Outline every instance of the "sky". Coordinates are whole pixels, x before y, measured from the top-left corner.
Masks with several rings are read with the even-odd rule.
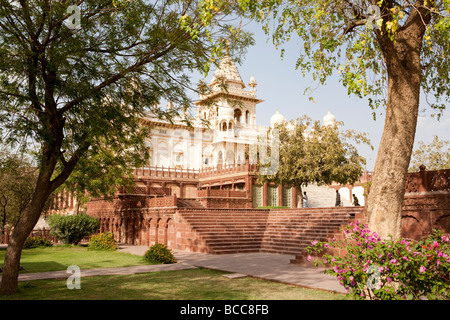
[[[366,100],[348,96],[346,88],[339,82],[337,77],[330,78],[324,86],[317,86],[310,75],[303,76],[300,70],[295,70],[295,63],[301,46],[294,38],[284,47],[286,51],[283,59],[272,43],[266,42],[268,38],[257,25],[250,25],[247,29],[254,33],[255,45],[249,48],[241,64],[236,65],[246,86],[251,76],[255,77],[257,84],[257,97],[265,101],[257,105],[257,124],[269,126],[270,118],[277,110],[288,120],[295,119],[305,114],[314,120],[322,120],[329,110],[335,116],[337,121],[344,121],[344,129],[352,129],[359,132],[366,132],[371,140],[374,150],[366,146],[358,146],[359,153],[367,159],[366,170],[373,171],[384,126],[384,108],[376,109],[376,120],[373,119],[372,110]],[[450,110],[446,110],[439,122],[430,116],[430,112],[422,112],[418,120],[415,142],[415,147],[420,140],[430,144],[434,135],[438,135],[440,140],[450,140]],[[313,95],[315,102],[310,101],[308,95],[304,95],[304,91],[308,86],[316,88]],[[206,78],[208,84],[212,77],[213,71]],[[428,108],[423,102],[418,109]]]

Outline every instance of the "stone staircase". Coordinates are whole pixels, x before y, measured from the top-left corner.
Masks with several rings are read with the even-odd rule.
[[[355,213],[360,212],[362,208],[349,207],[341,208],[320,208],[276,210],[239,209],[229,210],[184,210],[180,207],[179,214],[189,224],[191,229],[195,232],[205,252],[216,254],[256,252],[265,252],[297,255],[301,256],[313,240],[324,241],[334,233],[342,225],[347,224]]]
[[[269,210],[238,209],[230,210],[226,210],[216,209],[184,211],[181,209],[179,213],[197,235],[204,247],[207,248],[206,252],[216,254],[251,252],[259,252],[260,245],[265,231]]]
[[[364,207],[352,207],[352,210],[350,210],[350,218],[343,225],[349,224],[350,222],[354,222],[358,221],[362,224],[366,224],[365,211]],[[300,254],[296,254],[295,258],[291,260],[291,264],[299,264],[307,266],[312,266],[315,259],[320,258],[320,256],[313,256],[311,262],[307,262],[307,253],[304,249]],[[333,238],[339,241],[346,239],[344,233],[339,230],[339,228],[335,228],[334,230],[330,230],[331,232],[324,237],[316,240],[325,242],[327,241],[331,241]],[[333,254],[337,253],[342,254],[345,254],[344,250],[338,249],[337,248],[338,252],[334,252],[327,249],[329,253]]]
[[[306,247],[310,246],[313,240],[321,241],[325,240],[343,225],[347,224],[351,217],[352,208],[312,208],[297,212],[291,212],[287,211],[273,212],[269,217],[261,247],[262,252],[280,253],[298,255],[304,252]]]
[[[177,198],[177,206],[180,208],[194,208],[203,209],[205,208],[199,200],[195,198]]]

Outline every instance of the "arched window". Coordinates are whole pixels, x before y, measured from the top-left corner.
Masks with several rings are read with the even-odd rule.
[[[249,124],[249,116],[250,114],[248,110],[247,110],[245,114],[245,120],[246,124]]]
[[[227,124],[225,121],[222,125],[222,131],[227,131]]]
[[[234,112],[234,119],[236,124],[241,123],[241,121],[242,113],[240,109],[235,109]]]

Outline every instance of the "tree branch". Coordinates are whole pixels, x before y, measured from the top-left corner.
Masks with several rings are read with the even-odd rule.
[[[63,170],[61,171],[59,175],[50,181],[49,189],[51,194],[55,190],[62,184],[66,181],[74,169],[79,160],[85,151],[89,148],[89,145],[84,138],[85,142],[75,151],[70,160],[66,161],[60,152],[60,160],[62,157],[62,162],[64,166]]]
[[[347,26],[344,31],[344,34],[346,34],[353,31],[354,28],[358,26],[364,25],[366,24],[366,20],[358,20],[360,21],[353,22],[347,25]]]

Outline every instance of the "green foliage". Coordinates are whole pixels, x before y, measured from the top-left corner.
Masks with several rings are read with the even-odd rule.
[[[271,182],[284,185],[291,185],[299,188],[310,183],[329,184],[335,182],[343,184],[352,184],[358,180],[364,170],[365,159],[359,155],[356,148],[351,142],[371,144],[365,134],[357,133],[351,130],[340,131],[338,127],[324,127],[317,121],[313,122],[310,118],[305,116],[286,125],[274,127],[279,130],[279,167],[274,175],[258,175],[258,182]]]
[[[18,153],[14,153],[6,149],[0,150],[0,229],[4,229],[7,225],[14,226],[20,218],[30,202],[37,178],[36,169],[32,167],[31,163],[27,157]]]
[[[409,170],[411,172],[415,172],[419,171],[421,165],[425,165],[426,170],[431,170],[450,169],[450,141],[444,140],[439,140],[439,136],[435,135],[432,142],[426,145],[423,141],[419,141],[417,149],[413,151],[412,157]]]
[[[88,236],[96,232],[99,227],[100,223],[97,219],[92,217],[85,214],[69,215],[61,215],[53,214],[48,219],[48,223],[51,229],[51,235],[52,235],[65,244],[72,244],[77,245],[83,238]]]
[[[442,230],[434,230],[432,234],[419,241],[403,239],[395,240],[389,239],[382,241],[377,234],[367,229],[367,225],[363,226],[357,222],[349,225],[342,229],[348,237],[343,241],[337,241],[323,242],[313,241],[312,246],[307,249],[310,255],[323,255],[315,261],[316,266],[320,263],[325,263],[332,267],[325,272],[336,277],[345,288],[349,295],[359,299],[382,299],[386,300],[399,299],[420,299],[424,296],[428,299],[450,299],[450,237],[443,235]],[[332,254],[342,249],[346,249],[346,254]]]
[[[429,103],[439,117],[445,108],[445,103],[450,101],[449,80],[450,44],[450,2],[446,0],[428,1],[398,2],[381,0],[377,1],[291,0],[284,1],[274,0],[261,1],[239,0],[242,8],[250,17],[261,23],[263,29],[267,35],[271,37],[273,44],[278,48],[295,37],[299,37],[301,46],[296,66],[303,74],[310,73],[315,81],[324,84],[329,77],[337,74],[350,95],[366,98],[373,109],[386,105],[386,93],[388,78],[387,67],[394,49],[402,48],[402,41],[409,41],[410,30],[421,31],[418,35],[421,46],[420,53],[422,76],[422,89],[429,98]],[[282,48],[281,55],[285,52]]]
[[[51,241],[43,237],[35,236],[37,237],[28,237],[25,241],[24,245],[23,246],[24,249],[34,248],[41,247],[46,247],[51,246],[53,245]]]
[[[113,251],[117,249],[116,242],[112,233],[108,232],[104,232],[106,233],[100,233],[102,234],[92,236],[88,246],[89,251],[90,250],[102,250]]]
[[[204,72],[215,60],[211,55],[220,55],[224,48],[223,39],[233,35],[229,50],[238,58],[252,41],[248,33],[242,32],[227,19],[240,10],[237,4],[220,6],[207,17],[198,14],[200,4],[195,1],[171,0],[155,1],[139,0],[131,1],[87,0],[77,4],[81,13],[80,29],[74,29],[66,26],[68,1],[57,1],[49,5],[44,1],[26,1],[12,5],[10,1],[0,1],[0,115],[0,142],[13,148],[18,147],[33,154],[38,174],[42,173],[38,189],[46,191],[48,195],[62,186],[72,192],[83,202],[89,199],[83,199],[86,190],[90,196],[111,196],[119,185],[130,185],[133,168],[142,166],[148,159],[148,149],[145,143],[148,133],[141,120],[150,114],[167,121],[180,116],[182,122],[192,124],[189,112],[192,102],[188,92],[197,90],[191,79],[193,72]],[[168,111],[159,106],[165,101],[171,101],[175,107]]]
[[[156,262],[164,264],[169,264],[176,263],[176,261],[170,249],[167,248],[164,244],[158,243],[153,245],[146,252],[144,256],[145,259],[150,262]]]

